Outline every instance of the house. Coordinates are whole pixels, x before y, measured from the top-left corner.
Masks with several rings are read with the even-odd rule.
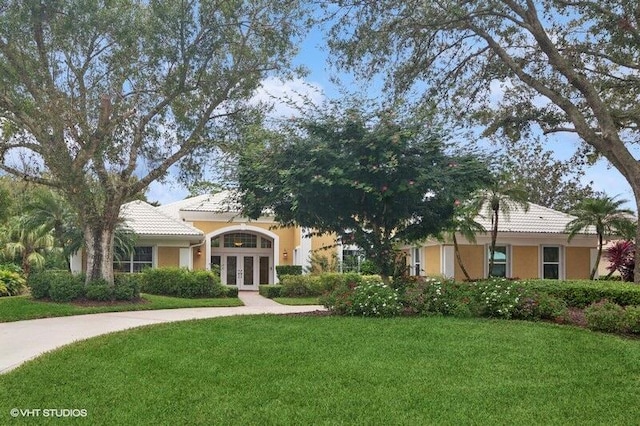
[[[240,215],[240,207],[229,190],[218,193],[202,195],[157,207],[141,201],[136,201],[123,205],[121,213],[125,226],[138,235],[135,251],[129,258],[113,263],[116,270],[123,272],[136,272],[145,267],[173,266],[207,270],[217,266],[220,270],[222,284],[237,285],[244,290],[257,290],[259,284],[273,284],[279,281],[274,269],[279,265],[295,265],[310,266],[310,255],[315,252],[321,252],[330,257],[333,250],[345,266],[358,257],[357,247],[337,244],[332,236],[309,236],[306,228],[280,226],[268,212],[254,221]],[[579,233],[569,243],[564,228],[575,217],[530,203],[530,211],[514,210],[508,219],[501,214],[494,270],[507,277],[567,279],[588,278],[596,253],[596,237],[594,232]],[[406,248],[408,266],[414,275],[442,275],[463,281],[464,276],[456,260],[452,242],[429,240],[419,246]],[[477,235],[476,245],[458,237],[462,261],[473,279],[487,276],[490,237],[488,233]],[[78,254],[72,260],[72,271],[82,271],[83,259]],[[492,227],[488,219],[476,218],[488,230]]]
[[[494,261],[494,275],[507,277],[557,279],[588,279],[597,256],[597,237],[594,229],[589,229],[578,234],[569,242],[565,227],[576,217],[529,202],[529,211],[519,208],[514,209],[508,217],[501,214],[498,223],[498,235]],[[419,247],[407,247],[408,261],[414,274],[418,271],[424,275],[441,275],[463,281],[465,277],[455,255],[454,244],[450,241],[429,240]],[[488,273],[491,220],[479,215],[476,219],[488,232],[476,234],[476,243],[472,244],[461,236],[457,236],[462,263],[472,279],[486,277]]]

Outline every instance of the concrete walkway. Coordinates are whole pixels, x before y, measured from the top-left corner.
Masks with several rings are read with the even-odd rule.
[[[296,306],[282,305],[261,296],[256,292],[239,292],[239,297],[245,305],[241,307],[213,308],[193,308],[104,313],[0,323],[0,374],[5,373],[44,353],[76,341],[104,334],[147,325],[196,319],[241,315],[299,313],[325,309],[318,305]]]

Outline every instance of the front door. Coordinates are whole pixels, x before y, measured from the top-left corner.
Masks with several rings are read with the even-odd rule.
[[[225,269],[222,273],[227,285],[235,285],[239,287],[239,289],[250,290],[257,289],[256,272],[254,265],[257,257],[250,255],[226,255],[224,263]]]

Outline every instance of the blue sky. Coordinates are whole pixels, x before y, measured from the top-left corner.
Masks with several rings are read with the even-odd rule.
[[[305,77],[303,81],[283,82],[272,79],[265,82],[263,90],[271,96],[279,96],[284,93],[295,97],[297,93],[304,93],[317,102],[321,102],[326,98],[337,98],[344,91],[352,92],[365,89],[370,96],[380,89],[380,80],[373,83],[361,82],[342,72],[339,76],[340,83],[336,84],[331,77],[336,75],[327,62],[328,56],[328,49],[323,40],[322,31],[318,29],[311,32],[301,45],[295,64],[305,66],[309,71],[309,75]],[[607,161],[602,159],[588,169],[584,181],[588,182],[593,181],[596,190],[631,201],[625,206],[635,211],[635,206],[633,202],[633,194],[629,185],[619,172],[614,168],[609,166]],[[151,201],[158,201],[163,204],[182,199],[188,196],[187,189],[174,182],[163,184],[155,183],[150,186],[146,197]],[[565,134],[557,134],[547,138],[547,148],[553,151],[559,159],[568,159],[579,145],[575,135]],[[281,115],[294,114],[293,110],[281,105],[275,109]],[[266,99],[263,92],[259,98]]]

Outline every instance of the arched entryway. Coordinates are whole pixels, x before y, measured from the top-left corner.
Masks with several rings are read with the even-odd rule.
[[[242,224],[235,226],[230,226],[213,232],[207,235],[206,250],[207,260],[207,270],[218,265],[222,283],[228,285],[237,285],[240,290],[258,290],[258,285],[265,284],[272,284],[276,281],[274,271],[278,261],[274,254],[279,252],[279,237],[272,232],[258,227]]]

